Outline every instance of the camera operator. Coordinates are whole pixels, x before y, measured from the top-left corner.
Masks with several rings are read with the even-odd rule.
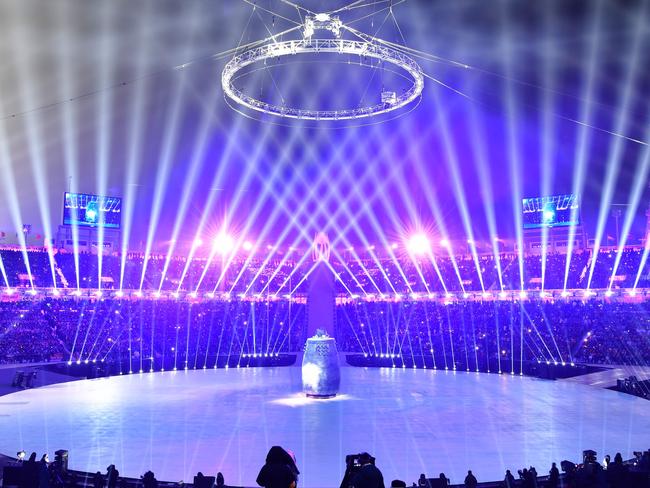
[[[349,464],[346,473],[346,477],[348,480],[348,485],[357,488],[385,488],[382,472],[374,465],[374,458],[365,452],[358,455],[358,465],[355,467],[354,472],[350,472],[352,467]]]

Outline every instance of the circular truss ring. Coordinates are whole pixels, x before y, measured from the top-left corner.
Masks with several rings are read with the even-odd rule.
[[[400,51],[387,45],[364,41],[337,39],[309,39],[275,42],[248,50],[232,58],[223,68],[221,80],[224,94],[233,101],[249,109],[275,116],[294,119],[327,121],[346,120],[370,117],[398,110],[420,97],[424,86],[423,72],[417,62]],[[255,63],[269,59],[312,53],[324,53],[347,54],[373,58],[392,64],[409,74],[413,81],[409,89],[399,94],[389,103],[383,103],[351,109],[331,110],[309,110],[268,103],[245,94],[234,85],[233,81],[238,78],[237,74],[244,68]]]

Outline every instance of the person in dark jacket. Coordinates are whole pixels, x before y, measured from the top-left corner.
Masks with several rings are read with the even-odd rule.
[[[39,480],[38,466],[36,459],[36,453],[33,451],[27,461],[22,464],[21,472],[21,478],[22,484],[21,488],[38,488]]]
[[[105,486],[105,481],[100,471],[97,471],[93,479],[93,488],[104,488]]]
[[[465,488],[476,488],[476,487],[478,483],[476,478],[473,474],[471,470],[468,470],[468,473],[464,481]]]
[[[47,454],[44,454],[38,464],[37,470],[38,474],[38,488],[49,488],[50,475],[49,470],[49,460]]]
[[[142,482],[143,488],[158,488],[158,482],[153,472],[151,471],[147,471],[142,477]]]
[[[117,488],[117,483],[119,476],[119,472],[116,468],[114,464],[112,464],[107,467],[106,484],[107,488]]]
[[[357,473],[353,477],[350,484],[355,488],[385,488],[383,476],[380,470],[371,462],[373,458],[366,452],[360,454],[359,461],[361,467]]]
[[[549,472],[549,477],[547,485],[550,488],[556,488],[559,486],[559,482],[560,474],[558,468],[557,469],[556,463],[552,463],[552,466]]]
[[[265,465],[261,469],[256,480],[257,484],[265,488],[295,488],[299,472],[295,463],[289,453],[279,446],[273,446],[268,452]]]
[[[216,485],[217,487],[221,487],[225,486],[225,480],[223,474],[220,472],[218,472],[216,478]]]
[[[509,468],[506,472],[503,485],[504,485],[504,488],[515,488],[516,484],[516,481]]]

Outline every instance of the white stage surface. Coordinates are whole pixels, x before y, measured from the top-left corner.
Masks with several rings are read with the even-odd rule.
[[[454,483],[462,482],[469,467],[481,481],[502,479],[506,468],[513,470],[534,464],[540,474],[546,473],[552,461],[579,460],[583,449],[596,449],[600,460],[607,452],[613,456],[618,450],[628,459],[634,450],[648,449],[650,436],[650,404],[641,398],[564,381],[548,381],[515,376],[421,370],[342,368],[342,395],[332,400],[307,400],[300,392],[300,368],[286,367],[151,373],[73,382],[15,393],[0,398],[0,452],[12,455],[21,449],[43,453],[68,448],[71,468],[94,472],[115,463],[122,475],[137,477],[152,468],[159,480],[190,481],[197,471],[212,475],[222,470],[227,484],[252,486],[269,448],[277,443],[295,452],[301,472],[299,487],[338,487],[343,474],[345,454],[367,451],[377,457],[377,466],[383,471],[387,486],[394,477],[405,480],[409,486],[422,472],[435,477],[443,470]]]

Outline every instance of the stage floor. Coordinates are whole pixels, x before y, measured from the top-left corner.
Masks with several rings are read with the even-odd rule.
[[[647,449],[650,436],[650,404],[641,398],[562,381],[548,381],[514,376],[420,370],[342,368],[342,395],[333,400],[306,400],[300,393],[300,368],[290,367],[171,372],[140,374],[59,384],[0,397],[0,453],[12,454],[21,449],[38,453],[69,449],[71,468],[94,472],[115,463],[123,475],[137,477],[152,468],[159,480],[190,481],[197,471],[213,475],[222,470],[227,484],[252,486],[270,445],[278,444],[295,451],[301,472],[300,487],[338,487],[343,473],[345,455],[366,450],[374,455],[388,485],[393,478],[404,479],[409,486],[423,472],[435,477],[443,470],[455,483],[462,482],[469,467],[481,481],[501,479],[506,468],[513,470],[534,464],[542,475],[553,461],[580,459],[582,449],[593,448],[601,457],[621,451],[626,459],[635,450]]]

